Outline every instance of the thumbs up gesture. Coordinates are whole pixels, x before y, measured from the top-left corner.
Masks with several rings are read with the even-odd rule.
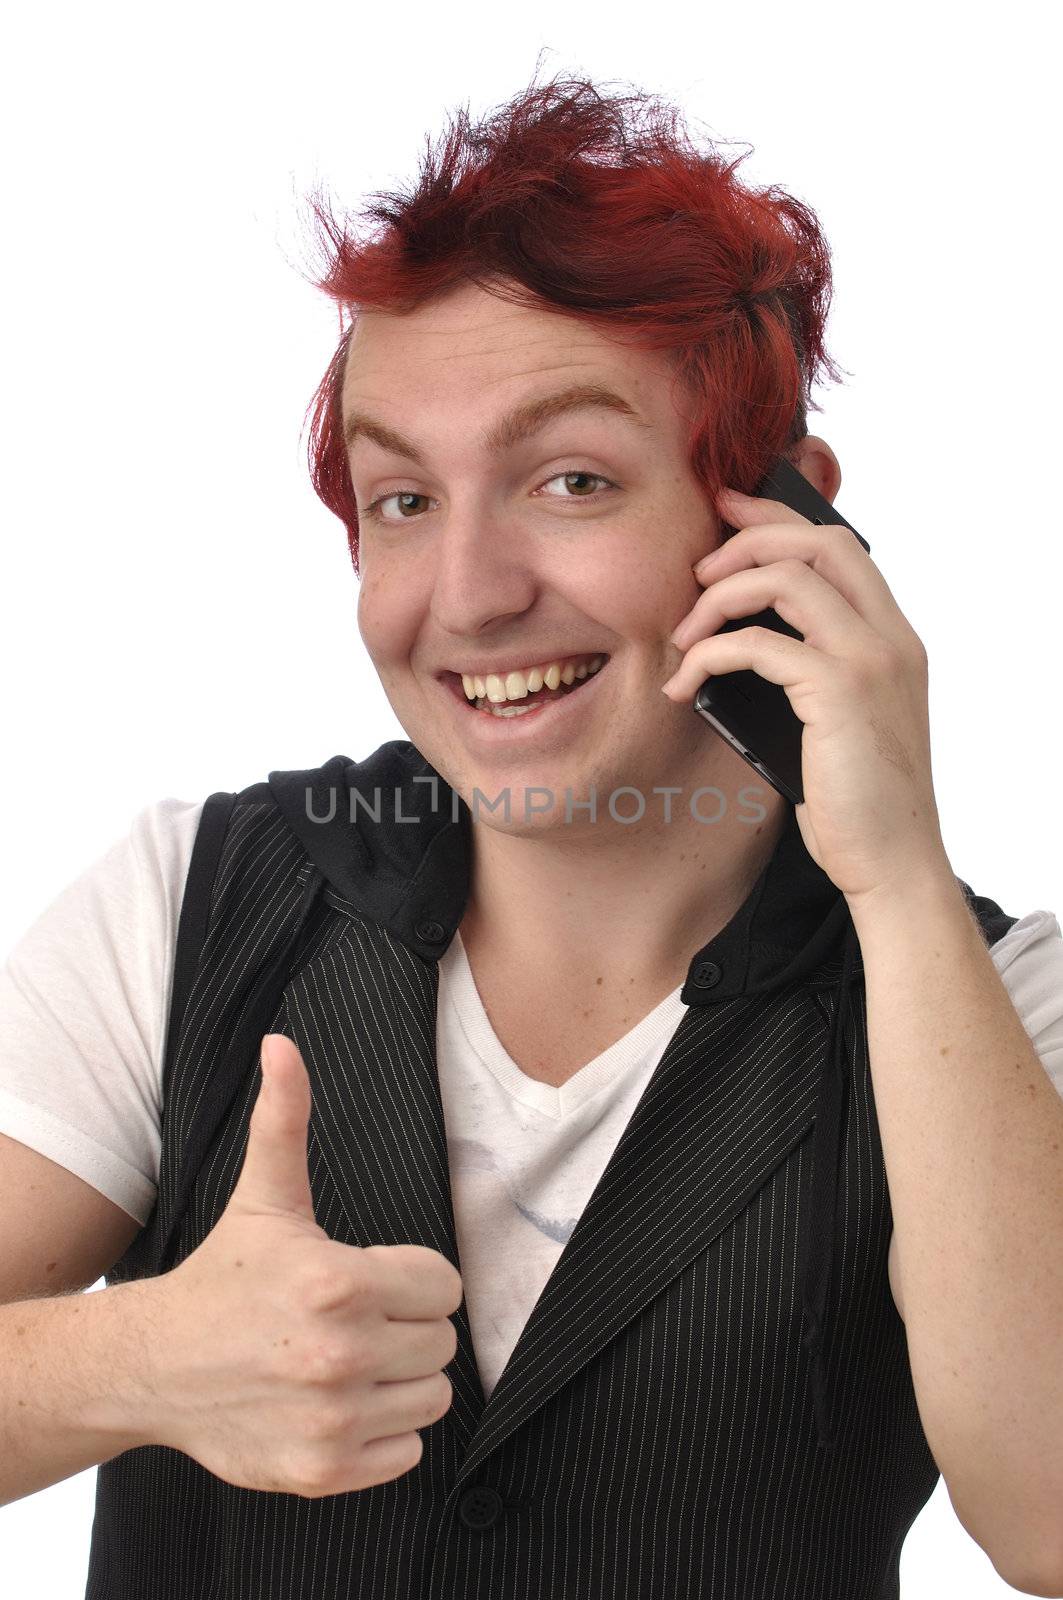
[[[218,1477],[239,1487],[294,1493],[313,1498],[356,1490],[397,1478],[418,1464],[423,1448],[419,1430],[441,1418],[450,1407],[453,1389],[442,1370],[454,1357],[458,1339],[450,1317],[462,1303],[462,1278],[442,1254],[418,1245],[351,1247],[332,1241],[315,1221],[306,1155],[312,1090],[299,1048],[284,1035],[270,1034],[262,1044],[262,1084],[252,1113],[244,1163],[228,1205],[205,1241],[172,1271],[142,1284],[149,1297],[147,1336],[156,1338],[157,1442],[182,1450]]]

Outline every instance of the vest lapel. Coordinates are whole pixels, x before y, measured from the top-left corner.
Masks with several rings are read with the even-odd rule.
[[[811,1128],[828,1024],[808,987],[793,984],[766,998],[737,997],[686,1012],[540,1296],[489,1402],[485,1404],[464,1300],[454,1318],[459,1347],[448,1369],[454,1400],[446,1416],[463,1478],[574,1375],[734,1221]],[[353,1245],[416,1243],[438,1251],[460,1268],[435,1049],[438,963],[422,961],[381,928],[353,919],[348,930],[295,976],[287,991],[289,1021],[310,1073],[313,1096],[311,1147],[317,1146],[342,1209],[339,1217],[318,1213],[331,1238]]]
[[[451,1196],[448,1155],[436,1060],[435,1033],[439,964],[423,962],[379,927],[352,920],[348,933],[304,968],[287,987],[288,1013],[292,1034],[307,1064],[312,1089],[311,1142],[317,1144],[342,1210],[338,1218],[318,1214],[332,1239],[355,1246],[419,1244],[439,1252],[460,1269]],[[485,1405],[464,1301],[453,1319],[458,1335],[458,1350],[447,1370],[455,1394],[448,1418],[465,1447]]]

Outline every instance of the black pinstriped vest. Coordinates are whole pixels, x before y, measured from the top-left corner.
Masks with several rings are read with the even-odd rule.
[[[682,995],[686,1011],[535,1307],[489,1402],[484,1401],[463,1301],[448,1414],[423,1432],[424,1456],[410,1474],[370,1489],[318,1499],[235,1488],[169,1447],[138,1447],[100,1465],[86,1600],[674,1600],[888,1600],[897,1596],[900,1546],[939,1478],[917,1412],[903,1326],[890,1295],[886,1260],[892,1220],[869,1068],[860,959],[844,899],[806,853],[792,809],[771,860],[733,920],[693,956]],[[206,803],[182,905],[165,1065],[159,1198],[150,1218],[106,1282],[156,1276],[197,1248],[225,1208],[240,1169],[260,1076],[257,1044],[266,1030],[285,1031],[300,1045],[314,1092],[307,1151],[316,1219],[333,1239],[352,1245],[421,1243],[459,1263],[434,1048],[438,961],[460,920],[468,888],[469,813],[408,742],[394,740],[357,765],[340,756],[311,773],[289,773]],[[1016,920],[962,885],[989,945]]]

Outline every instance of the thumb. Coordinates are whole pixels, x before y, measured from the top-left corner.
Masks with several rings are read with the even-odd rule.
[[[261,1047],[262,1081],[251,1116],[245,1160],[231,1198],[250,1209],[289,1212],[314,1221],[307,1157],[307,1133],[312,1100],[308,1073],[297,1045],[283,1034],[266,1034]]]

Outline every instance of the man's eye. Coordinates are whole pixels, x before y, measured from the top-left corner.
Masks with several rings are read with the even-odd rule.
[[[389,500],[407,501],[414,500],[423,500],[427,497],[408,491],[396,491],[378,497],[364,508],[360,515],[379,521],[390,521],[395,519],[383,517],[379,508]],[[413,520],[401,517],[397,520]]]
[[[595,474],[584,469],[570,469],[567,471],[556,475],[545,482],[551,483],[573,478],[592,479],[597,482],[612,487],[616,487],[602,475]],[[578,498],[585,499],[591,497],[585,494],[557,496],[560,498]]]
[[[400,520],[416,520],[416,512],[411,517],[401,513],[398,517],[384,516],[381,507],[391,500],[404,503],[427,500],[428,497],[409,491],[393,491],[377,497],[364,508],[360,515],[377,521],[394,522]],[[569,469],[548,479],[541,487],[545,489],[550,484],[569,479],[589,479],[613,489],[615,484],[603,476],[584,469]],[[565,494],[545,496],[549,498],[590,499],[594,496],[581,493]]]

